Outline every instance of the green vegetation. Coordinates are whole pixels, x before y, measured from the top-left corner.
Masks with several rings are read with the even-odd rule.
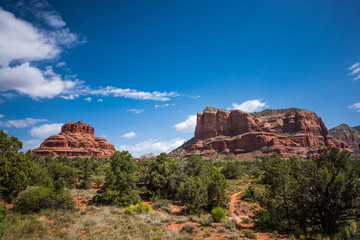
[[[28,153],[18,152],[22,147],[22,142],[15,137],[14,136],[10,137],[1,129],[0,134],[0,196],[1,198],[8,202],[10,202],[23,190],[28,186],[29,182],[29,174],[31,170],[32,166],[32,155],[31,151],[26,152]]]
[[[6,207],[2,204],[0,204],[0,237],[2,237],[4,233],[4,226],[3,222],[6,216]]]
[[[211,210],[211,212],[212,216],[214,220],[214,221],[219,222],[221,222],[222,219],[225,219],[226,214],[226,210],[220,207],[216,207]]]
[[[206,161],[194,154],[187,158],[172,158],[164,153],[159,155],[155,160],[137,162],[127,151],[116,152],[108,159],[87,158],[47,157],[34,156],[31,152],[24,153],[20,152],[22,144],[16,137],[10,137],[4,132],[0,130],[0,196],[2,201],[12,204],[14,208],[7,210],[8,215],[5,219],[6,208],[0,204],[0,235],[4,234],[3,239],[52,239],[101,238],[104,234],[111,239],[125,238],[148,239],[193,239],[194,235],[204,237],[226,237],[230,239],[236,239],[241,236],[254,240],[259,227],[263,230],[272,231],[269,236],[285,235],[301,239],[311,238],[322,239],[328,237],[335,239],[360,239],[360,159],[351,158],[349,153],[333,148],[325,149],[317,158],[305,160],[293,159],[266,158],[261,161],[240,162],[232,160],[230,155],[222,159]],[[255,225],[254,231],[238,228],[243,224]],[[231,207],[229,212],[228,196],[232,195]],[[153,202],[146,205],[141,199]],[[175,230],[168,230],[175,225]]]
[[[336,148],[323,149],[320,156],[316,159],[301,161],[294,159],[287,161],[279,159],[265,159],[263,163],[264,165],[264,175],[263,180],[269,187],[267,188],[269,195],[265,204],[263,204],[266,209],[262,213],[258,221],[258,225],[268,229],[276,229],[284,231],[292,231],[298,228],[305,232],[310,229],[314,231],[318,230],[324,234],[334,234],[339,231],[340,227],[346,224],[348,221],[357,219],[359,215],[360,203],[360,191],[359,176],[360,170],[359,160],[351,159],[349,153],[343,152]]]
[[[152,213],[153,211],[153,210],[150,205],[145,204],[141,202],[135,205],[132,205],[132,204],[125,208],[124,211],[125,214],[133,215],[140,214]]]
[[[110,157],[111,161],[110,171],[106,174],[105,182],[98,194],[93,199],[94,203],[108,204],[112,205],[125,206],[138,203],[140,199],[138,192],[136,189],[136,185],[138,178],[136,170],[137,170],[135,159],[126,151],[121,152],[116,152]]]
[[[75,205],[74,198],[71,193],[68,189],[64,190],[63,186],[57,189],[55,188],[40,186],[39,187],[35,187],[28,190],[22,192],[15,200],[15,205],[14,210],[22,213],[37,212],[43,209],[73,209]]]
[[[216,206],[224,206],[227,199],[226,193],[227,183],[223,175],[218,170],[218,169],[208,162],[202,161],[198,155],[192,155],[187,159],[175,160],[169,158],[164,152],[158,156],[156,160],[150,161],[142,165],[144,184],[149,194],[153,196],[158,196],[166,199],[179,201],[188,208],[186,208],[188,213],[198,213],[204,210],[209,210]]]

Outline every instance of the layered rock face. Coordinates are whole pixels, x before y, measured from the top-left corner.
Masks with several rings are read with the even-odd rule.
[[[332,136],[338,140],[343,142],[349,146],[349,148],[356,152],[360,152],[359,148],[360,140],[360,126],[352,127],[351,127],[346,124],[342,124],[338,126],[329,130],[329,132]]]
[[[202,112],[198,112],[197,117],[197,123],[194,138],[187,142],[182,147],[188,151],[194,151],[199,154],[204,155],[210,154],[215,152],[228,153],[244,153],[256,151],[258,156],[268,155],[284,157],[307,157],[311,154],[317,154],[322,147],[333,147],[346,148],[345,144],[334,139],[329,133],[322,120],[315,113],[305,110],[298,109],[268,110],[251,114],[238,110],[226,111],[208,107]]]
[[[45,156],[51,155],[52,156],[63,156],[74,157],[78,156],[83,157],[95,156],[100,157],[104,157],[111,156],[115,151],[115,147],[105,139],[101,137],[96,137],[94,134],[95,130],[91,125],[85,124],[81,121],[76,123],[70,122],[62,126],[61,132],[57,135],[51,136],[44,141],[39,148],[33,150],[33,153]]]

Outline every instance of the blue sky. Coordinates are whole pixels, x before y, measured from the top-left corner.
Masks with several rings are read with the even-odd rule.
[[[146,153],[168,152],[193,136],[196,113],[208,106],[225,109],[237,108],[250,112],[270,108],[275,109],[295,107],[315,111],[323,120],[329,129],[343,123],[355,126],[360,124],[360,1],[184,1],[108,1],[78,0],[46,1],[42,0],[26,1],[1,0],[0,5],[0,125],[8,134],[18,136],[24,143],[24,149],[31,149],[39,146],[46,137],[59,132],[62,124],[81,120],[95,127],[95,135],[104,137],[119,150],[127,149],[136,156]]]

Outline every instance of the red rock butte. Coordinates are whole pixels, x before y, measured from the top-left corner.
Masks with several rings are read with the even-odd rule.
[[[317,116],[314,112],[295,108],[275,110],[265,110],[261,112],[253,113],[249,113],[239,110],[226,111],[210,107],[206,107],[203,112],[199,111],[197,115],[197,122],[195,132],[195,136],[181,147],[189,152],[193,151],[197,154],[205,156],[214,153],[232,153],[239,154],[253,152],[255,157],[261,157],[266,155],[284,157],[282,158],[297,157],[307,157],[318,154],[323,147],[336,147],[349,150],[344,143],[338,141],[331,136],[321,118]]]
[[[76,123],[70,122],[62,126],[61,132],[57,135],[51,136],[41,143],[40,147],[33,150],[33,153],[45,156],[52,155],[50,156],[87,157],[95,156],[98,157],[107,157],[112,155],[115,151],[115,147],[105,139],[101,137],[97,137],[94,135],[95,129],[89,124],[85,124],[81,121]]]

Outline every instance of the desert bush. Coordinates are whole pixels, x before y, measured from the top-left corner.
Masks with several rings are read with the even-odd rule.
[[[135,205],[132,205],[132,204],[125,208],[124,211],[125,214],[132,215],[142,214],[151,213],[153,212],[153,210],[150,205],[145,204],[142,202],[139,203]]]
[[[193,219],[193,221],[198,223],[202,226],[211,226],[213,221],[213,218],[211,217],[209,217],[205,215],[201,215],[200,217],[195,217],[197,218]]]
[[[350,153],[334,148],[328,148],[321,151],[321,153],[317,158],[301,161],[294,159],[287,160],[268,158],[263,161],[264,176],[262,181],[268,186],[267,189],[269,194],[266,203],[263,204],[267,211],[263,211],[259,220],[269,227],[275,226],[280,230],[288,231],[296,228],[300,228],[305,231],[307,228],[318,229],[322,233],[326,235],[332,235],[339,231],[340,227],[346,224],[346,220],[356,220],[359,213],[360,205],[360,185],[358,181],[360,177],[360,166],[359,161],[350,158]]]
[[[211,212],[212,216],[214,220],[214,221],[218,222],[222,222],[220,221],[225,218],[226,214],[226,210],[220,207],[216,207],[211,210]]]
[[[74,187],[79,178],[79,172],[80,171],[75,168],[68,166],[63,163],[59,162],[54,161],[49,163],[45,165],[45,167],[48,174],[54,181],[56,181],[61,178],[66,182],[66,186],[70,188]]]
[[[141,163],[143,171],[143,181],[149,193],[153,196],[180,201],[180,203],[186,206],[186,211],[190,214],[198,214],[205,210],[209,210],[216,206],[225,206],[225,202],[227,201],[227,196],[225,191],[228,185],[224,176],[219,172],[217,168],[210,163],[202,160],[200,156],[196,155],[191,155],[188,159],[178,160],[170,159],[164,152],[158,156],[156,160]]]
[[[239,164],[241,163],[233,162],[231,162],[227,164],[221,169],[221,173],[225,176],[226,179],[236,179],[241,177],[242,175],[243,177],[243,165]]]
[[[40,186],[41,187],[33,187],[22,192],[19,195],[15,200],[14,210],[22,213],[37,212],[43,209],[73,209],[75,205],[75,202],[71,193],[70,190],[64,190],[62,189],[58,191],[54,189],[44,187]]]
[[[245,236],[246,238],[253,239],[257,239],[257,237],[255,233],[251,230],[247,229],[243,229],[242,232]]]
[[[2,237],[4,233],[4,226],[3,222],[6,216],[6,207],[2,204],[0,204],[0,237]]]
[[[358,224],[354,221],[352,221],[346,226],[342,227],[342,228],[339,233],[339,238],[342,240],[356,240],[360,239],[360,224]]]
[[[185,232],[191,234],[195,232],[195,228],[194,225],[190,224],[185,224],[180,230],[180,232]]]

